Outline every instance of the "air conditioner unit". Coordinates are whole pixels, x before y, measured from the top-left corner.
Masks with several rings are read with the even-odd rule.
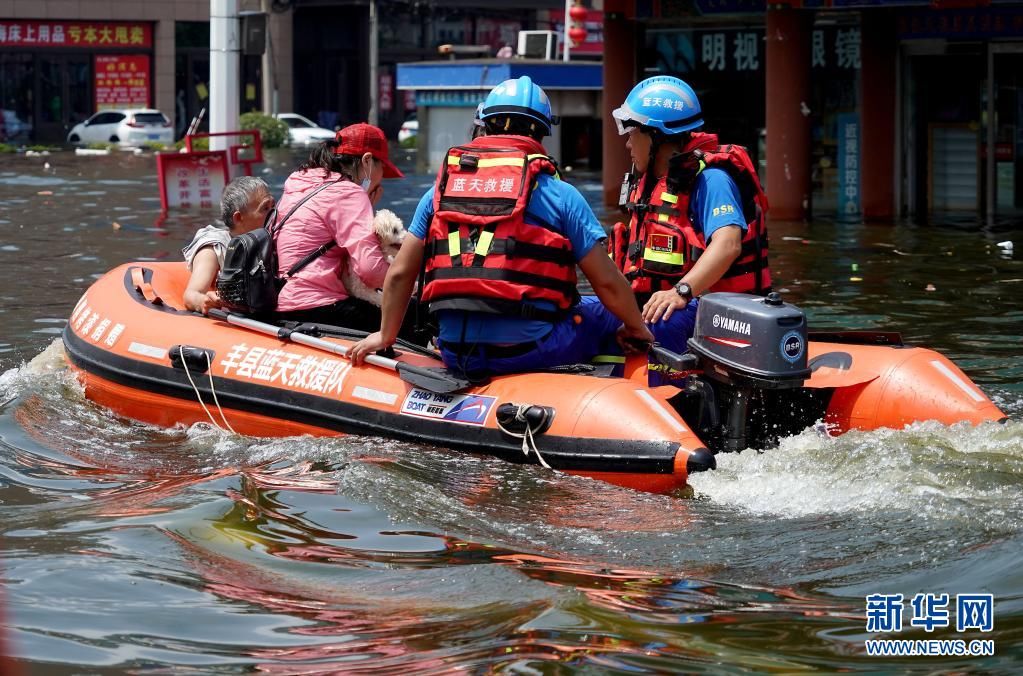
[[[517,52],[520,57],[550,60],[556,58],[557,40],[557,33],[553,31],[518,31],[518,48]]]

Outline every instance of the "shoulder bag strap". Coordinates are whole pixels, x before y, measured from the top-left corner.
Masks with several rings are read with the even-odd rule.
[[[287,271],[284,275],[286,279],[292,277],[305,267],[324,254],[337,244],[333,239],[328,242],[320,246],[305,256]],[[318,193],[330,186],[340,182],[345,177],[342,177],[334,181],[327,182],[318,187],[297,203],[271,232],[271,239],[282,229],[285,224],[297,210]]]
[[[302,198],[286,215],[275,227],[271,226],[270,232],[271,236],[275,236],[283,227],[288,220],[293,216],[295,212],[309,200],[324,189],[330,186],[338,183],[344,179],[344,176],[334,181],[327,182],[318,187],[309,194]],[[276,212],[276,206],[274,211]]]

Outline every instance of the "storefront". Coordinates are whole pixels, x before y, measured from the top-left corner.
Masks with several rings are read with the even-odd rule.
[[[963,213],[971,215],[979,211],[989,217],[1016,216],[1023,212],[1023,8],[985,7],[972,9],[926,10],[903,10],[898,17],[898,35],[900,43],[901,134],[900,202],[904,212],[920,220]]]
[[[474,110],[492,88],[505,80],[528,76],[548,94],[553,112],[561,118],[561,123],[554,126],[550,137],[544,139],[544,148],[559,160],[561,166],[600,168],[601,148],[599,144],[601,131],[600,98],[602,64],[593,62],[569,62],[522,59],[478,59],[462,61],[440,61],[399,64],[397,70],[397,86],[400,91],[414,94],[419,116],[417,171],[431,174],[443,163],[446,151],[452,146],[467,142],[472,132]]]
[[[665,74],[677,76],[689,83],[697,93],[706,121],[704,131],[717,133],[723,142],[740,144],[748,148],[755,163],[760,157],[765,114],[764,71],[764,27],[738,18],[735,22],[727,23],[720,22],[688,28],[652,28],[646,31],[645,44],[640,70],[646,76]]]
[[[10,143],[63,143],[70,128],[103,108],[131,108],[150,107],[153,103],[153,27],[151,22],[59,21],[40,20],[0,20],[0,121],[3,125],[0,140]]]
[[[767,184],[765,143],[766,105],[772,97],[765,90],[765,30],[761,16],[722,17],[712,23],[684,28],[649,28],[646,32],[641,70],[645,75],[670,74],[683,78],[696,89],[706,120],[704,130],[717,133],[722,141],[744,145],[760,169],[761,178]],[[809,118],[811,125],[811,153],[801,160],[811,165],[812,187],[808,209],[819,216],[859,217],[859,125],[858,92],[860,64],[860,31],[858,14],[848,13],[818,18],[811,31],[811,82],[809,96],[793,114]]]

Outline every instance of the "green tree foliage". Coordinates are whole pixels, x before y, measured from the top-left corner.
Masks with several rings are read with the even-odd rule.
[[[240,130],[259,130],[262,138],[262,144],[264,148],[275,148],[284,145],[289,136],[289,130],[287,124],[271,116],[258,112],[249,112],[241,115],[239,120]]]

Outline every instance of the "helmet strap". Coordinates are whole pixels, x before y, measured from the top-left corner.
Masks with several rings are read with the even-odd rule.
[[[640,202],[647,205],[658,177],[655,174],[656,158],[661,145],[666,138],[659,130],[647,127],[644,127],[642,132],[647,134],[651,139],[651,143],[646,171],[644,172],[643,189],[641,193]]]

